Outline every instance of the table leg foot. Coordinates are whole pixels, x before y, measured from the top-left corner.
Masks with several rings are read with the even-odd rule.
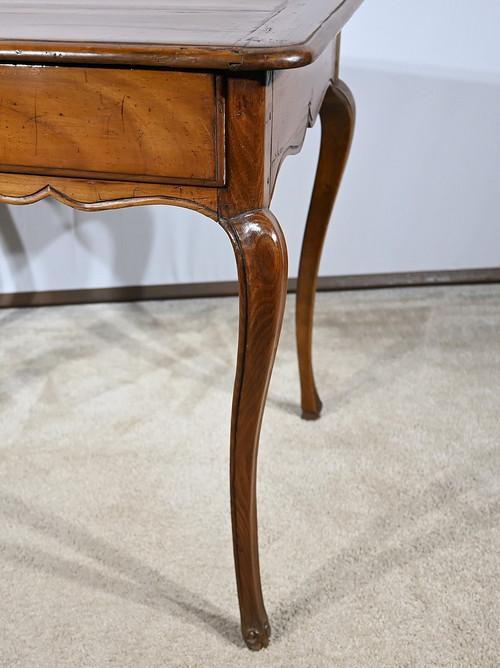
[[[257,651],[268,646],[271,634],[270,626],[268,622],[264,622],[263,624],[259,624],[259,628],[254,627],[242,628],[242,635],[247,647],[253,651]]]
[[[287,286],[287,251],[281,228],[272,213],[266,209],[258,209],[221,222],[230,237],[234,248],[238,266],[240,301],[239,343],[236,375],[233,399],[230,474],[234,554],[243,639],[251,650],[259,650],[269,643],[270,628],[262,597],[258,549],[256,489],[257,455],[262,418],[283,319]]]
[[[329,221],[349,152],[354,125],[355,107],[351,92],[343,82],[338,81],[327,90],[320,112],[322,130],[321,147],[315,182],[306,225],[302,248],[297,286],[296,309],[296,329],[301,391],[302,418],[307,419],[318,419],[322,405],[315,386],[312,363],[312,331],[314,304],[317,278],[322,249]]]

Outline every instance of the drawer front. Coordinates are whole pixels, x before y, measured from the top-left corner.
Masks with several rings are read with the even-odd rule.
[[[52,174],[90,178],[181,184],[220,185],[224,184],[224,100],[219,91],[219,77],[209,73],[152,70],[13,65],[0,65],[0,171],[48,175]]]

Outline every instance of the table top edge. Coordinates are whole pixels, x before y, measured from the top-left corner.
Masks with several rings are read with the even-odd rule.
[[[83,41],[40,41],[0,38],[0,63],[30,63],[70,65],[106,66],[159,67],[173,69],[204,69],[236,71],[241,70],[281,70],[307,66],[317,58],[340,31],[364,0],[345,0],[303,41],[299,43],[291,41],[274,47],[261,42],[241,45],[229,44],[190,44],[158,43]]]

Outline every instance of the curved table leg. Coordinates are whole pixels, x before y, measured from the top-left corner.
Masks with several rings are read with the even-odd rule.
[[[283,318],[287,284],[287,254],[285,240],[277,220],[269,210],[259,209],[220,222],[230,236],[235,252],[238,267],[240,300],[240,319],[237,367],[233,399],[230,473],[234,555],[243,638],[250,649],[259,650],[269,643],[270,628],[263,601],[261,587],[258,548],[256,493],[256,474],[258,445],[263,412]]]
[[[296,303],[296,330],[301,389],[302,418],[307,419],[315,419],[319,417],[322,405],[315,386],[312,365],[312,327],[316,284],[322,248],[331,214],[349,152],[354,125],[355,109],[353,97],[347,86],[342,81],[338,81],[327,90],[320,112],[322,131],[321,146],[318,167],[304,235],[298,277]]]

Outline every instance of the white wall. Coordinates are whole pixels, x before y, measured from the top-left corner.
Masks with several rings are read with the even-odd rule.
[[[320,274],[333,275],[490,267],[500,265],[500,190],[498,179],[500,164],[500,42],[496,33],[500,24],[499,0],[475,0],[474,4],[458,0],[421,0],[417,3],[404,3],[399,0],[367,0],[344,31],[341,75],[354,91],[358,110],[355,140],[326,245]],[[27,207],[0,207],[0,292],[226,280],[236,278],[233,254],[223,231],[212,221],[192,212],[171,207],[147,207],[91,214],[76,212],[49,200]],[[301,155],[286,159],[272,205],[288,236],[291,275],[296,275],[300,243],[319,145],[319,123],[310,131]]]

